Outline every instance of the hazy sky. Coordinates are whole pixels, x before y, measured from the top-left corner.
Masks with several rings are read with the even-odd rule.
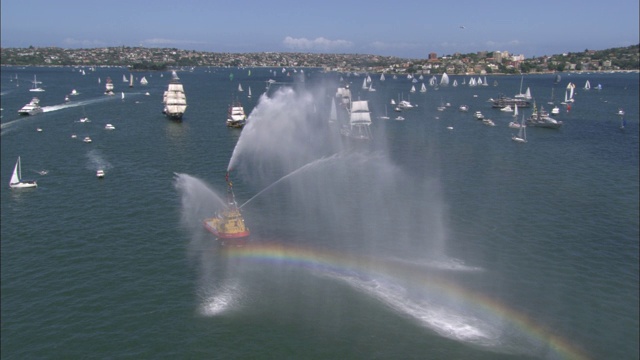
[[[287,0],[265,1],[235,0],[111,0],[107,1],[77,0],[1,0],[1,47],[55,46],[65,48],[87,48],[113,46],[173,47],[182,49],[217,52],[269,52],[357,53],[396,56],[407,58],[425,58],[431,51],[441,56],[457,52],[466,53],[481,51],[507,51],[528,57],[634,45],[639,43],[639,0],[552,0],[514,1],[474,0],[434,1],[426,0],[384,1]]]

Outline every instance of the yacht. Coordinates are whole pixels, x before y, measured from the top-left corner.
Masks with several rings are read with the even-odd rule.
[[[43,112],[43,111],[39,104],[39,99],[35,96],[30,102],[22,107],[18,112],[21,115],[34,115]]]
[[[96,171],[96,176],[101,179],[104,178],[105,174],[104,170],[100,169]]]
[[[86,143],[91,143],[92,141],[92,139],[91,138],[87,136],[88,137],[86,137],[82,140]]]
[[[482,111],[477,111],[474,113],[474,117],[478,120],[482,120],[484,119],[484,115],[480,112]]]
[[[109,123],[105,125],[105,129],[108,130],[115,130],[115,127],[111,124]]]

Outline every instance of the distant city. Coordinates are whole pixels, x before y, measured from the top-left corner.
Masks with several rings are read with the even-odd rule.
[[[508,51],[482,51],[464,54],[458,53],[441,56],[431,52],[425,59],[406,59],[388,56],[356,54],[280,53],[272,52],[250,53],[215,53],[172,48],[114,47],[83,49],[66,49],[54,47],[1,48],[0,65],[5,66],[125,66],[133,71],[162,70],[173,68],[202,66],[219,67],[298,67],[321,68],[326,71],[349,72],[391,73],[450,74],[503,74],[542,73],[572,71],[638,71],[640,67],[640,44],[631,46],[599,50],[586,49],[582,52],[575,52],[546,56],[526,58],[524,54],[513,54]]]

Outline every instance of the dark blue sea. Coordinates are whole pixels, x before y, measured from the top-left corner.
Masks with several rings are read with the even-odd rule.
[[[199,68],[178,70],[189,103],[182,122],[169,121],[162,113],[162,96],[171,76],[170,72],[134,72],[133,88],[121,78],[130,74],[124,67],[93,68],[1,67],[1,357],[5,359],[639,359],[639,73],[562,73],[560,84],[554,84],[554,75],[486,76],[489,86],[468,87],[470,76],[450,75],[450,80],[466,85],[431,87],[424,93],[410,93],[412,82],[405,76],[371,75],[376,92],[362,90],[364,74],[325,73],[317,69],[273,68]],[[512,114],[493,109],[487,99],[518,94],[521,82],[524,90],[529,87],[538,107],[560,106],[561,129],[527,128],[527,143],[512,142]],[[359,143],[343,137],[328,120],[337,87],[348,82],[354,98],[370,101],[372,141]],[[246,247],[222,247],[201,223],[222,208],[227,190],[224,174],[229,170],[237,202],[252,233]],[[244,130],[225,127],[228,104],[240,100],[250,117]],[[17,157],[21,157],[23,178],[38,180],[37,189],[11,190],[8,185]],[[44,113],[22,117],[16,112],[34,96],[39,96]],[[561,104],[568,82],[575,84],[575,100],[570,109]],[[409,100],[415,107],[396,114],[390,100]],[[115,97],[102,94],[107,76],[115,82]],[[497,124],[491,128],[472,117],[478,110]],[[29,92],[35,74],[45,92]],[[103,180],[94,176],[99,167],[107,173]],[[471,107],[467,113],[457,110],[462,103]],[[63,101],[74,88],[79,94]],[[531,108],[518,110],[529,117]],[[582,89],[588,79],[593,89]],[[139,85],[143,75],[150,84]],[[451,103],[443,112],[437,106]]]

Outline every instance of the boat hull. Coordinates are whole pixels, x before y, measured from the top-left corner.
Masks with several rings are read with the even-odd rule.
[[[10,184],[10,188],[14,189],[33,188],[37,187],[37,183],[34,181],[20,181],[22,182]]]
[[[241,246],[247,243],[250,232],[247,228],[240,231],[226,232],[222,231],[220,227],[221,219],[216,217],[215,218],[205,219],[204,224],[205,228],[215,236],[219,240],[222,245],[229,246]]]

